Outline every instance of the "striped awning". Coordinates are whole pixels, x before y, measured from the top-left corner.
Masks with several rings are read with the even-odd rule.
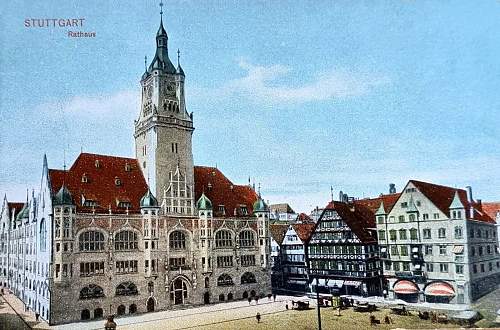
[[[335,287],[341,288],[344,284],[344,280],[339,280],[332,279],[328,280],[328,284],[327,282],[328,287],[332,287],[337,286]]]
[[[400,280],[394,285],[393,289],[395,293],[400,294],[414,294],[419,292],[419,289],[417,285],[410,281],[406,280]]]
[[[449,284],[445,282],[435,282],[430,284],[425,288],[424,295],[439,296],[455,296],[455,292],[452,286]]]
[[[464,249],[464,246],[462,245],[455,245],[453,248],[452,252],[456,254],[459,254],[463,253]]]

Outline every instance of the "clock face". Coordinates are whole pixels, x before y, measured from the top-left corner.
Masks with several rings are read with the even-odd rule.
[[[151,98],[153,93],[153,89],[151,85],[148,85],[146,88],[146,96],[149,100]]]
[[[176,86],[174,82],[170,82],[169,84],[168,82],[165,88],[165,93],[170,96],[175,96]]]

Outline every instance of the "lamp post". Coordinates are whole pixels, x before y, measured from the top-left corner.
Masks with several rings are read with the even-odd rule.
[[[318,284],[319,280],[320,279],[316,278],[316,292],[317,306],[317,310],[318,326],[318,330],[320,330],[322,329],[321,322],[321,315],[319,301],[319,295]]]

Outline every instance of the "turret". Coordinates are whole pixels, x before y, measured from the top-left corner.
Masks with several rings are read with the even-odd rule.
[[[253,205],[253,213],[257,220],[258,234],[259,238],[260,256],[260,263],[262,268],[267,268],[269,261],[269,255],[270,251],[269,244],[270,246],[269,235],[269,208],[261,197],[259,192],[258,198]]]

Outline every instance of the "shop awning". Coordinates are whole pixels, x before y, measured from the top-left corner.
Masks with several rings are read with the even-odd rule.
[[[326,286],[326,280],[324,279],[319,279],[319,282],[317,282],[317,279],[313,279],[311,283],[312,287],[313,286],[317,285],[315,284],[318,283],[318,286]]]
[[[346,280],[344,283],[344,285],[349,286],[354,286],[356,287],[362,284],[362,282],[358,281]]]
[[[445,282],[435,282],[430,284],[425,288],[424,295],[439,296],[455,296],[455,292],[452,286],[449,284]]]
[[[455,245],[452,250],[453,253],[458,254],[462,254],[464,250],[464,246],[462,245]]]
[[[332,279],[328,280],[328,284],[327,282],[328,287],[335,287],[335,286],[339,288],[341,288],[344,284],[344,280],[335,280]]]
[[[393,288],[394,292],[398,294],[414,294],[419,292],[418,286],[412,282],[407,280],[401,280],[396,283]]]

